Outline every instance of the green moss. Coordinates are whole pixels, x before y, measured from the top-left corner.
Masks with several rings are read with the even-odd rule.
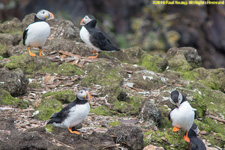
[[[0,45],[0,56],[4,56],[2,57],[6,56],[7,51],[6,50],[6,46],[1,44]]]
[[[192,99],[194,100],[191,104],[193,108],[197,108],[197,110],[198,116],[203,117],[204,117],[206,109],[210,110],[210,111],[215,113],[219,115],[220,113],[224,115],[225,98],[225,94],[222,92],[217,90],[213,90],[199,83],[195,82],[194,82],[189,85],[191,87],[188,87],[194,90],[195,88],[195,92],[193,94],[194,98]],[[199,90],[196,90],[197,89]]]
[[[144,145],[146,146],[151,144],[161,146],[165,149],[172,149],[177,150],[186,149],[188,144],[184,139],[183,137],[184,135],[184,131],[181,131],[181,130],[177,132],[176,133],[172,131],[172,127],[169,129],[163,129],[156,131],[149,131],[146,133],[144,133]],[[147,138],[150,134],[150,138],[149,139]]]
[[[113,127],[113,126],[117,126],[121,124],[121,122],[119,121],[112,121],[114,122],[110,122],[109,125]]]
[[[160,58],[162,57],[152,56],[148,54],[146,55],[141,59],[141,63],[138,64],[147,68],[146,69],[157,72],[161,72],[162,71],[161,68],[156,64],[164,59]]]
[[[29,55],[25,54],[24,55],[14,56],[10,57],[10,62],[4,65],[10,69],[20,68],[26,73],[32,74],[37,72],[35,71],[37,71],[41,73],[56,73],[62,75],[82,75],[83,73],[83,71],[81,69],[74,65],[68,63],[64,63],[60,65],[58,65],[52,62],[45,57],[30,57]]]
[[[113,115],[112,114],[109,109],[105,106],[100,106],[94,109],[92,109],[91,108],[90,113],[95,113],[97,115],[109,116]]]
[[[76,99],[76,95],[72,92],[74,91],[67,90],[63,90],[65,91],[51,92],[50,92],[43,94],[42,99],[43,97],[43,99],[47,97],[51,97],[63,103],[69,103],[75,100]]]
[[[191,70],[191,66],[190,65],[187,61],[184,55],[183,54],[180,54],[176,55],[172,58],[168,60],[169,69],[182,72],[186,71],[190,71]]]
[[[96,84],[105,86],[107,85],[111,85],[112,83],[121,84],[123,80],[120,73],[121,72],[121,68],[118,66],[114,66],[105,60],[99,60],[99,61],[89,64],[83,68],[85,69],[83,70],[87,70],[88,73],[86,77],[81,81],[81,85],[84,86],[90,86],[90,84]]]
[[[202,138],[207,139],[213,146],[216,145],[220,147],[223,147],[225,143],[225,126],[222,124],[213,120],[213,119],[206,117],[203,121],[195,120],[195,122],[198,126],[200,130],[200,131],[204,131],[203,130],[207,132],[209,134],[205,135],[202,135]]]
[[[10,105],[15,106],[21,108],[27,108],[29,105],[30,104],[26,101],[12,97],[9,92],[6,91],[2,89],[0,89],[0,105]]]
[[[65,75],[63,76],[68,75],[81,75],[85,73],[78,67],[74,65],[68,63],[64,63],[60,65],[57,67],[57,73],[61,75]],[[53,71],[54,73],[54,70]]]
[[[52,124],[48,124],[45,126],[45,130],[48,132],[53,133],[54,129],[54,126]]]
[[[62,108],[62,103],[54,99],[48,98],[50,99],[44,99],[40,105],[34,110],[39,111],[39,115],[38,113],[35,117],[41,120],[49,120],[49,118],[54,114],[52,113],[59,112]]]

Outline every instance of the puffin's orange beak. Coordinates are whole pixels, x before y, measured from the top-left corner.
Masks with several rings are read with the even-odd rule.
[[[179,105],[177,104],[176,105],[179,109]]]
[[[80,25],[85,25],[84,21],[82,20],[85,18],[83,18],[80,23]]]
[[[91,100],[91,96],[89,91],[88,94],[88,100]]]
[[[49,12],[50,16],[47,15],[46,18],[48,18],[48,20],[54,19],[54,17],[53,13]]]

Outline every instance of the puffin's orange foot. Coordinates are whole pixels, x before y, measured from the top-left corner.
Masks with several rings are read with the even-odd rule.
[[[90,56],[87,58],[97,58],[99,56],[99,52],[96,56]]]
[[[98,51],[97,50],[93,50],[92,53],[98,53]]]
[[[174,126],[173,131],[174,132],[176,132],[180,130],[178,127]]]
[[[78,135],[82,134],[81,133],[77,131],[72,131],[72,128],[69,127],[68,130],[71,132],[69,133],[74,133]]]
[[[186,135],[184,136],[184,140],[189,143],[190,141],[189,137],[188,136],[188,131],[186,131]]]
[[[33,53],[28,53],[31,55],[29,56],[35,57],[37,55]]]

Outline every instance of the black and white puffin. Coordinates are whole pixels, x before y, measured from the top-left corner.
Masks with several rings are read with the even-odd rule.
[[[82,27],[80,31],[80,38],[88,45],[93,48],[94,48],[94,52],[93,50],[92,53],[97,53],[97,55],[95,56],[87,57],[90,58],[96,58],[99,56],[99,52],[102,51],[119,51],[120,49],[111,44],[111,42],[106,37],[99,29],[95,28],[97,22],[94,16],[90,15],[87,15],[81,20],[80,25],[82,25]]]
[[[80,132],[76,131],[72,131],[72,127],[76,126],[77,125],[83,121],[89,113],[90,109],[90,106],[88,102],[91,98],[91,96],[87,89],[82,89],[78,91],[76,100],[69,104],[65,107],[59,112],[52,115],[49,122],[46,124],[52,124],[55,126],[63,128],[68,128],[71,133],[80,134]]]
[[[196,109],[192,108],[188,101],[187,101],[186,97],[182,95],[179,91],[176,90],[171,93],[171,97],[170,99],[171,103],[175,105],[176,106],[169,114],[169,120],[173,121],[172,122],[173,127],[174,125],[173,131],[175,132],[179,131],[179,129],[185,130],[186,131],[186,135],[184,137],[185,141],[190,142],[190,138],[189,140],[188,135],[189,130],[192,126],[194,121],[194,119],[196,115]]]
[[[205,145],[201,139],[197,137],[198,127],[195,123],[194,123],[189,131],[188,136],[190,139],[190,149],[193,150],[206,150],[206,149]]]
[[[41,50],[47,39],[50,33],[50,27],[46,20],[49,20],[54,18],[54,15],[50,12],[46,10],[41,10],[35,15],[34,22],[29,25],[28,26],[23,33],[23,44],[27,46],[29,51],[30,56],[36,56],[36,54],[32,53],[30,49],[30,47],[35,47],[39,48],[39,56],[41,56]]]

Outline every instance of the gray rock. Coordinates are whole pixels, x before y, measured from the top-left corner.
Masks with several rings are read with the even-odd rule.
[[[178,55],[182,53],[185,57],[186,60],[192,68],[190,69],[194,69],[201,66],[201,60],[202,62],[201,56],[198,55],[198,51],[194,48],[190,47],[181,47],[179,48],[171,48],[168,50],[166,58],[168,59],[172,59]]]
[[[113,135],[115,142],[125,146],[126,147],[131,150],[136,150],[143,149],[144,145],[143,138],[144,136],[141,129],[139,127],[133,126],[120,125],[110,128],[107,132],[107,134],[112,135]]]
[[[20,95],[25,93],[27,88],[28,83],[28,79],[25,76],[22,70],[18,68],[13,70],[10,70],[4,67],[0,69],[0,88],[2,88],[9,92],[11,95],[15,96]]]
[[[157,107],[156,106],[156,105],[149,101],[145,101],[143,104],[139,115],[140,115],[142,121],[143,119],[143,121],[148,123],[149,127],[156,125],[158,125],[160,121],[161,118],[160,113]]]

